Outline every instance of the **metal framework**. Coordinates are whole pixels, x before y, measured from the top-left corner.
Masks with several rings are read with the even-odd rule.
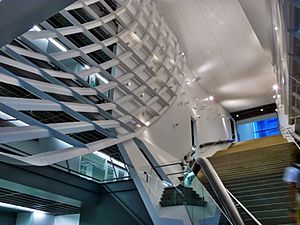
[[[38,153],[31,156],[21,156],[0,152],[0,158],[13,163],[29,165],[49,165],[100,150],[105,149],[136,137],[145,127],[150,125],[162,116],[171,106],[176,98],[184,79],[183,69],[185,64],[185,58],[181,53],[176,37],[167,26],[161,16],[157,13],[155,4],[151,0],[135,1],[126,0],[120,2],[100,0],[79,0],[50,18],[37,25],[9,44],[0,49],[0,143],[20,142],[49,137],[54,137],[66,143],[69,147]],[[117,134],[116,129],[123,131]]]

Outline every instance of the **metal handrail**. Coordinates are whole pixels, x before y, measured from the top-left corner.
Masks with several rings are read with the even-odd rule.
[[[199,163],[200,166],[206,176],[216,195],[224,205],[226,210],[228,214],[228,217],[231,218],[232,222],[237,225],[244,224],[240,215],[233,201],[234,200],[246,213],[257,225],[262,225],[246,207],[227,189],[226,189],[218,175],[213,167],[207,158],[203,157],[197,160],[196,163]]]
[[[154,166],[152,167],[155,168],[159,168],[171,166],[176,165],[180,165],[184,163],[182,161],[178,161],[178,162],[167,163],[165,164]]]
[[[222,203],[227,214],[231,221],[234,225],[244,225],[244,223],[232,199],[226,190],[221,180],[213,167],[207,158],[203,157],[201,157],[195,162],[197,163],[202,167],[200,168],[204,170],[203,171],[214,191],[216,195]]]
[[[298,143],[297,142],[298,140],[300,143],[300,136],[297,134],[293,132],[289,129],[285,127],[282,127],[280,128],[283,134],[284,130],[288,136],[292,139],[294,143],[297,147],[300,151],[300,147]],[[297,141],[296,140],[297,138]]]
[[[261,225],[262,225],[254,216],[239,200],[227,189],[226,190],[231,197],[246,213],[256,224]]]
[[[209,148],[204,151],[199,150],[199,153],[204,153],[210,150],[211,149],[221,141],[222,141],[220,144],[222,144],[226,143],[230,140],[232,139],[223,140],[223,141],[221,140],[223,139],[218,139],[218,140],[214,142],[214,143],[209,146]]]

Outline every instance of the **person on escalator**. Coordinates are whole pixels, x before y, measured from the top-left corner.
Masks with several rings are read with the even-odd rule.
[[[300,194],[299,190],[300,186],[300,152],[298,152],[296,156],[296,163],[286,168],[284,172],[283,179],[288,185],[288,190],[289,202],[291,202],[291,204],[289,210],[289,217],[291,221],[295,224],[300,225]]]

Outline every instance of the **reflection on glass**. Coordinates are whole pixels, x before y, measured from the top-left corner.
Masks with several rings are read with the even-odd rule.
[[[184,173],[184,185],[186,189],[191,189],[196,192],[199,198],[203,198],[204,206],[190,205],[185,205],[188,212],[189,216],[191,220],[194,225],[205,225],[209,224],[214,225],[227,225],[232,224],[228,219],[223,212],[218,206],[207,190],[194,174],[188,166]]]

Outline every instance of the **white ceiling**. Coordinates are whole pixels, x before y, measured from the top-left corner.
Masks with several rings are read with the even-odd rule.
[[[238,0],[156,0],[159,10],[177,37],[187,56],[187,61],[195,76],[201,78],[199,82],[210,94],[214,95],[216,99],[227,111],[232,112],[267,104],[274,102],[272,88],[272,86],[275,82],[275,77],[269,58],[263,49],[244,12]]]

